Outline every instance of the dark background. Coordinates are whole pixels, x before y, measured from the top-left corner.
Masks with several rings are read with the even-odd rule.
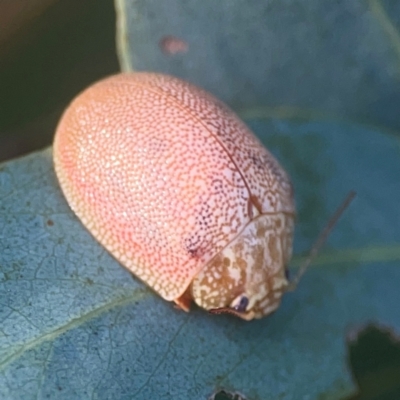
[[[79,91],[98,79],[119,70],[118,62],[115,50],[115,13],[113,1],[84,0],[25,0],[0,2],[0,161],[16,157],[47,146],[51,144],[57,122],[64,108]]]

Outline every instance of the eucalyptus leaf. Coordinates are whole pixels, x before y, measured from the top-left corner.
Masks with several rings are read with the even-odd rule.
[[[135,279],[96,242],[72,213],[60,191],[54,174],[50,149],[0,165],[0,398],[9,399],[205,399],[218,389],[242,393],[249,399],[338,399],[355,391],[346,362],[346,334],[351,327],[372,321],[400,330],[400,252],[399,177],[400,170],[399,137],[362,126],[326,121],[304,122],[276,119],[258,119],[247,122],[289,171],[293,179],[299,211],[294,251],[301,255],[308,249],[325,222],[348,191],[353,188],[359,194],[336,227],[324,251],[293,293],[286,294],[278,311],[264,320],[246,322],[227,316],[214,316],[196,308],[187,314],[174,308]]]
[[[400,2],[395,0],[264,0],[184,0],[115,0],[118,22],[118,41],[120,62],[124,70],[147,70],[163,72],[184,78],[209,90],[236,109],[265,105],[279,107],[282,113],[305,114],[332,114],[359,121],[366,121],[394,129],[400,128],[399,104],[400,100]],[[162,48],[163,39],[171,35],[187,43],[187,51],[167,55]]]

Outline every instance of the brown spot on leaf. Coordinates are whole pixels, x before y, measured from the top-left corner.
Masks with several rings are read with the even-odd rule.
[[[188,47],[189,47],[187,42],[177,37],[171,35],[167,35],[162,38],[159,43],[159,46],[163,53],[169,55],[174,55],[180,53],[184,53],[188,51]]]

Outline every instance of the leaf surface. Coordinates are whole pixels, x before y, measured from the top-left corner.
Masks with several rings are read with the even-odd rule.
[[[293,293],[286,294],[278,311],[268,318],[248,323],[228,316],[212,316],[198,309],[187,314],[176,309],[138,282],[96,243],[69,209],[58,187],[53,170],[50,149],[1,165],[0,175],[0,398],[15,399],[102,399],[159,398],[174,399],[205,398],[218,388],[244,393],[249,399],[340,398],[354,389],[346,364],[346,334],[352,326],[372,321],[400,330],[400,267],[400,216],[397,211],[400,198],[398,178],[400,170],[398,137],[360,126],[331,122],[300,122],[276,119],[248,121],[251,127],[287,168],[294,181],[299,212],[294,252],[298,254],[307,250],[330,215],[348,191],[353,188],[359,194],[335,229],[324,251]]]
[[[167,73],[184,78],[207,89],[236,109],[266,105],[280,108],[280,112],[305,115],[332,114],[345,118],[365,121],[395,129],[400,129],[398,106],[400,99],[400,2],[393,0],[354,0],[350,1],[290,0],[275,1],[239,0],[222,1],[208,0],[165,0],[161,2],[152,0],[116,0],[119,57],[123,70],[147,70]],[[163,52],[163,40],[171,36],[187,43],[188,51],[172,54]]]

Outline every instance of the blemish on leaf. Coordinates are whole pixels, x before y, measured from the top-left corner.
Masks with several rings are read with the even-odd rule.
[[[189,47],[187,42],[177,37],[171,35],[167,35],[167,36],[162,37],[159,43],[159,46],[163,53],[167,55],[174,55],[179,53],[183,53],[187,52]]]
[[[215,393],[208,398],[208,400],[247,400],[247,398],[242,394],[238,392],[231,392],[223,390],[219,390],[219,391]]]

